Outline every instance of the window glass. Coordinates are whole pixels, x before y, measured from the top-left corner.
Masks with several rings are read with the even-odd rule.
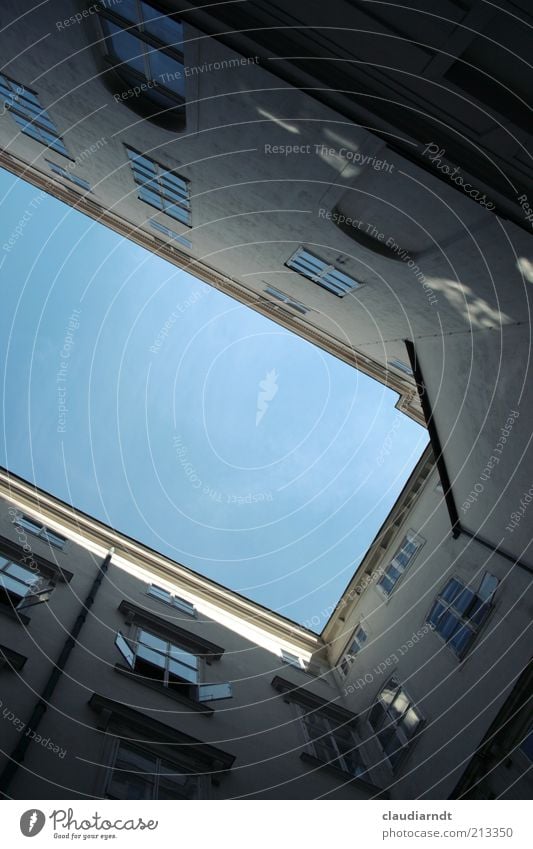
[[[156,650],[160,652],[167,653],[168,644],[166,641],[150,633],[141,629],[138,636],[139,642]]]
[[[106,19],[102,19],[102,25],[104,32],[107,36],[107,48],[108,52],[115,56],[120,62],[124,62],[144,76],[145,70],[143,42],[130,32],[123,29],[110,21]]]
[[[164,14],[146,3],[142,2],[141,3],[145,31],[157,38],[162,42],[167,45],[175,47],[178,51],[182,50],[183,32],[183,27],[182,23]]]

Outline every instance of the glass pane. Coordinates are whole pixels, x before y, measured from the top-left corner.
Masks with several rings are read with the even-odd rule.
[[[108,52],[121,62],[124,62],[144,76],[145,72],[143,42],[129,32],[124,30],[106,19],[102,19],[101,23],[105,34],[107,35],[106,42]]]
[[[196,655],[192,654],[177,646],[170,644],[170,657],[178,661],[195,669],[199,668],[198,667],[198,658]]]
[[[143,644],[163,653],[167,653],[168,649],[168,642],[144,630],[140,629],[138,633],[138,641]]]
[[[49,530],[45,530],[42,535],[46,539],[53,545],[59,547],[63,547],[66,541],[65,538],[62,537]],[[69,179],[78,184],[81,188],[89,189],[89,184],[85,181],[75,175],[66,174]]]
[[[457,596],[453,602],[453,608],[461,613],[464,613],[469,608],[473,601],[475,597],[475,593],[470,589],[465,587]]]
[[[190,613],[194,611],[194,606],[190,603],[185,600],[178,597],[174,597],[173,602],[176,607],[182,610]],[[174,233],[167,228],[165,228],[166,234],[173,238],[177,238],[177,234]]]
[[[10,577],[3,572],[0,575],[0,587],[3,587],[6,591],[15,595],[20,598],[28,594],[30,590],[28,586]]]
[[[10,562],[5,568],[5,572],[15,577],[26,584],[30,585],[38,582],[40,578],[38,574],[27,569],[15,563]]]
[[[446,585],[440,594],[440,598],[446,601],[451,602],[460,592],[464,585],[455,579],[451,579]]]
[[[137,659],[140,659],[160,668],[164,669],[166,665],[166,655],[161,654],[140,644],[137,647],[136,655]]]
[[[168,215],[183,223],[189,223],[190,219],[190,215],[188,211],[174,204],[170,204],[166,203],[164,207],[164,212]]]
[[[416,732],[421,722],[421,719],[416,710],[411,706],[405,713],[401,720],[401,726],[407,738],[410,739]]]
[[[482,601],[486,601],[490,600],[498,585],[499,579],[489,573],[486,573],[482,580],[477,594]]]
[[[177,678],[192,683],[196,683],[198,679],[198,671],[187,665],[178,662],[174,660],[170,660],[169,665],[169,684],[173,678]]]
[[[33,533],[38,534],[43,526],[33,521],[26,517],[22,517],[16,520],[16,524],[26,529]]]
[[[450,639],[460,625],[460,621],[452,611],[448,610],[443,613],[438,622],[436,628],[437,632],[446,640]]]
[[[163,210],[164,208],[164,202],[160,195],[153,192],[143,187],[139,189],[138,198],[158,209]]]
[[[147,46],[147,52],[149,63],[151,78],[162,85],[166,88],[182,97],[185,97],[185,83],[183,65],[164,53]]]
[[[409,705],[409,698],[401,688],[387,710],[389,715],[395,720],[402,716],[408,707]]]
[[[457,632],[450,641],[449,645],[458,656],[461,657],[466,653],[474,638],[474,633],[467,625],[463,625]]]
[[[138,750],[125,745],[121,744],[118,751],[114,769],[124,769],[141,772],[155,773],[157,766],[156,758]]]
[[[369,715],[369,722],[372,727],[375,731],[382,725],[386,717],[385,711],[382,703],[378,701],[372,708]]]
[[[485,621],[490,611],[491,607],[490,603],[484,603],[479,599],[477,597],[468,615],[469,620],[478,627]]]
[[[399,685],[396,679],[392,679],[383,689],[380,694],[380,699],[385,705],[387,707],[391,704],[398,690]]]
[[[161,600],[168,602],[172,602],[172,596],[170,592],[162,588],[158,587],[152,584],[149,588],[149,595],[153,596]]]
[[[336,269],[335,270],[327,273],[324,279],[326,279],[345,291],[349,291],[358,285],[356,281]]]
[[[392,767],[394,767],[397,763],[401,754],[402,748],[402,743],[394,729],[389,729],[379,734],[379,739],[384,751],[389,759]]]
[[[443,604],[439,602],[435,602],[432,607],[427,617],[426,621],[430,624],[435,628],[436,628],[441,615],[444,612],[445,608]]]
[[[165,15],[160,11],[141,1],[145,30],[149,33],[167,45],[173,45],[178,50],[182,50],[183,32],[183,28],[182,23]]]
[[[395,582],[389,578],[388,574],[384,574],[381,578],[378,583],[378,584],[383,590],[387,595],[391,594],[395,584]]]

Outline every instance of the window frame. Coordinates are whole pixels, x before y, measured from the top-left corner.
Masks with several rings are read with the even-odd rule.
[[[197,618],[197,610],[193,603],[186,600],[178,596],[168,589],[168,591],[156,584],[150,583],[147,588],[146,593],[149,597],[164,604],[187,614],[194,618]],[[152,592],[153,589],[159,590],[168,594],[169,598],[168,600]]]
[[[77,175],[69,172],[59,164],[47,159],[44,161],[46,161],[51,171],[57,176],[74,184],[86,194],[92,194],[93,191],[88,181]]]
[[[367,713],[367,722],[372,732],[372,739],[376,740],[389,764],[393,773],[397,773],[401,768],[416,739],[420,734],[425,723],[425,717],[400,681],[396,674],[393,674],[378,692]],[[396,760],[392,760],[379,735],[388,732],[397,737],[401,744],[394,752],[399,755]],[[418,723],[414,732],[408,736],[400,724],[410,709],[417,715]],[[403,697],[406,702],[406,706],[400,715],[395,718],[389,713],[389,708],[393,706],[397,699]],[[381,721],[375,727],[371,720],[372,713],[378,709],[382,711]],[[388,705],[382,697],[382,693],[394,688],[396,692]],[[401,737],[406,738],[403,743]],[[401,731],[401,736],[397,734]]]
[[[328,262],[301,245],[297,249],[285,263],[285,266],[295,273],[315,283],[330,293],[338,297],[342,298],[365,285],[334,264]],[[311,270],[307,271],[294,266],[297,261],[304,254],[308,255],[316,262],[320,263],[323,267],[318,273],[313,274]],[[335,272],[350,280],[354,284],[343,290],[343,283],[328,280],[327,276]]]
[[[2,71],[0,75],[0,90],[5,109],[10,113],[21,132],[44,146],[72,161],[72,158],[68,152],[64,141],[55,123],[49,115],[47,110],[42,106],[37,92],[12,79]],[[33,106],[35,110],[38,106],[40,111],[32,117],[33,108],[25,108],[19,104],[24,95],[30,95],[25,100],[32,103],[32,97],[35,102]],[[10,103],[1,89],[13,90],[13,96]],[[46,141],[46,135],[53,138],[52,142]],[[33,132],[29,131],[28,127],[34,128]],[[2,80],[6,81],[7,85],[3,85]]]
[[[295,704],[306,745],[307,754],[323,764],[339,771],[353,779],[362,779],[368,775],[368,769],[361,752],[362,741],[356,735],[349,722],[335,725],[331,716],[319,708],[310,709],[300,703]],[[354,745],[347,754],[341,747],[339,741],[339,731],[349,736]],[[313,737],[308,727],[314,723],[325,728],[325,733],[319,737]],[[348,753],[360,763],[359,771],[354,772],[350,769],[346,758]],[[320,753],[321,747],[334,749],[335,757],[327,761]]]
[[[69,539],[49,528],[46,524],[20,511],[18,515],[13,520],[13,524],[22,528],[36,537],[48,543],[52,546],[64,551],[65,546]]]
[[[111,759],[106,770],[106,778],[103,795],[104,799],[129,801],[153,801],[158,800],[162,773],[161,768],[164,763],[176,768],[177,773],[180,768],[194,779],[196,793],[192,795],[180,794],[173,798],[182,800],[201,798],[200,791],[200,777],[175,759],[170,760],[159,753],[152,751],[148,748],[120,737],[115,740],[111,753]],[[153,776],[152,786],[153,790],[152,794],[149,798],[143,797],[133,799],[129,796],[118,796],[110,794],[114,774],[117,770],[115,765],[119,757],[121,748],[132,750],[136,753],[151,759],[155,762],[156,769],[155,773],[144,773]],[[132,774],[143,775],[140,771]],[[128,770],[119,770],[124,773]]]
[[[477,638],[479,633],[487,622],[494,607],[494,597],[500,584],[500,579],[487,570],[485,570],[475,591],[465,579],[458,575],[454,575],[443,584],[433,601],[424,620],[456,659],[460,662],[466,657]],[[448,637],[438,629],[437,625],[446,614],[456,621],[456,626]],[[452,641],[465,629],[471,633],[471,638],[462,649],[459,645],[456,649]],[[483,582],[491,577],[496,582],[492,591],[484,598],[479,594],[483,586]],[[459,599],[463,593],[470,593],[472,597],[463,611],[455,607],[454,603]],[[444,595],[446,591],[454,582],[461,587],[450,599],[446,599]],[[430,621],[431,614],[440,604],[443,609],[439,615],[436,624]],[[474,614],[479,612],[485,606],[485,615],[477,622],[473,621],[470,613]]]
[[[305,671],[305,666],[303,660],[300,656],[288,651],[284,649],[280,649],[280,657],[282,661],[285,665]]]
[[[294,310],[301,315],[305,315],[311,311],[306,305],[271,285],[267,285],[264,289],[264,293]]]
[[[165,215],[173,221],[177,221],[187,227],[192,228],[192,209],[190,189],[190,180],[172,169],[167,168],[157,161],[126,144],[124,146],[134,182],[137,187],[137,198],[150,207]],[[174,197],[168,195],[162,182],[167,174],[182,182],[185,188],[185,200],[179,201],[175,195],[179,194],[173,189]],[[140,179],[140,170],[147,170],[142,163],[136,165],[137,159],[146,160],[154,167],[154,175],[144,180]],[[161,200],[162,207],[155,203],[142,196],[141,191],[151,192]],[[170,214],[168,209],[173,207],[182,210],[185,214],[184,219]],[[155,182],[157,191],[149,186]]]
[[[181,78],[186,81],[184,51],[167,43],[143,29],[145,25],[139,0],[135,0],[140,18],[134,23],[120,15],[119,9],[101,7],[96,17],[104,59],[107,67],[114,71],[126,91],[136,84],[144,85],[148,87],[139,95],[120,102],[131,105],[139,99],[160,111],[163,119],[167,111],[186,106],[186,96],[174,91],[147,74],[147,70],[151,73],[150,61],[145,50],[145,45],[167,56],[174,62],[181,66]],[[137,58],[142,59],[143,74],[127,61],[122,60],[113,50],[113,37],[102,22],[106,21],[127,33],[139,42],[140,51]],[[152,89],[171,102],[166,107],[150,95]],[[150,2],[146,4],[167,18],[168,13]],[[180,18],[179,24],[184,25]]]
[[[394,555],[389,561],[374,586],[383,598],[387,601],[393,596],[398,586],[403,580],[406,573],[411,567],[418,554],[426,542],[425,538],[411,529],[408,529],[403,535],[400,545],[397,548]],[[407,544],[412,544],[416,543],[416,548],[409,558],[408,562],[399,569],[400,563],[397,562]],[[399,573],[388,593],[384,588],[385,580],[392,580],[388,570],[394,570]]]
[[[337,665],[337,669],[344,679],[348,676],[358,654],[363,650],[368,639],[369,634],[362,621],[360,621],[354,630],[350,639]],[[358,632],[364,633],[364,640],[359,640],[357,636]],[[357,647],[355,652],[350,651],[355,643]]]

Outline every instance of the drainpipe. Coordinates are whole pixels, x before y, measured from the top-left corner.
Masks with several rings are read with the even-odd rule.
[[[110,548],[105,558],[99,567],[98,573],[72,627],[65,641],[59,656],[32,712],[30,719],[24,727],[28,730],[36,731],[46,711],[51,698],[62,676],[69,657],[75,645],[110,564],[114,549]],[[0,792],[7,797],[7,789],[11,781],[24,759],[28,748],[31,742],[31,738],[25,734],[19,740],[9,757],[8,763],[0,775]]]

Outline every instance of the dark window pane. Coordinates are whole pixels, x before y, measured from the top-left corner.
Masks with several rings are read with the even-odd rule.
[[[181,22],[163,14],[158,10],[146,3],[142,2],[144,24],[146,31],[167,45],[173,46],[178,51],[182,50],[183,32],[183,26]]]
[[[128,31],[124,30],[107,20],[102,20],[103,32],[107,35],[106,44],[108,52],[121,62],[126,63],[145,77],[144,52],[143,43]]]
[[[460,625],[460,621],[454,613],[448,610],[440,618],[437,624],[437,631],[445,640],[449,640]]]

